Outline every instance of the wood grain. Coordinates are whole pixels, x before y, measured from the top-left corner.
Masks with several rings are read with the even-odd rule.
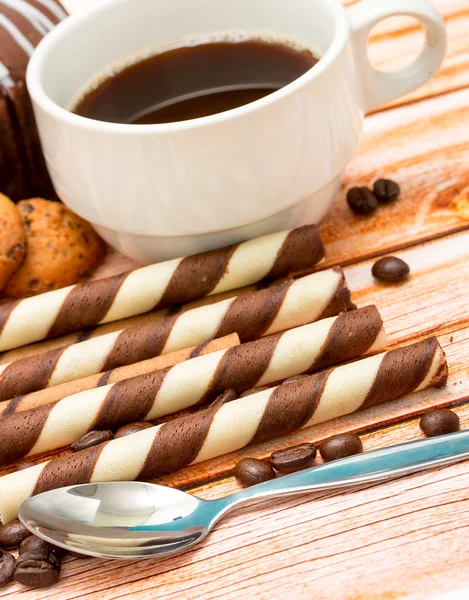
[[[366,450],[420,438],[419,416],[432,406],[455,406],[464,428],[469,427],[469,231],[469,47],[467,43],[469,0],[435,0],[449,27],[449,51],[442,70],[433,81],[393,106],[384,107],[366,119],[364,142],[346,172],[344,186],[321,230],[329,251],[326,266],[343,263],[357,304],[376,303],[382,312],[392,345],[407,343],[425,335],[438,334],[447,354],[450,367],[450,384],[442,391],[429,391],[342,418],[184,470],[159,480],[167,484],[184,487],[205,498],[216,498],[238,489],[229,471],[240,456],[266,457],[275,449],[303,441],[319,442],[335,432],[359,431]],[[204,544],[180,556],[163,560],[113,561],[66,559],[59,585],[46,590],[25,591],[14,584],[0,589],[0,598],[108,600],[116,598],[149,599],[252,599],[389,600],[399,598],[422,600],[469,585],[467,565],[469,558],[469,463],[461,464],[347,492],[307,495],[273,501],[241,509],[221,523]],[[370,56],[382,68],[395,68],[418,48],[419,32],[408,20],[382,23],[371,35]],[[392,206],[382,207],[372,219],[356,218],[347,207],[343,196],[348,186],[369,183],[382,174],[396,179],[402,185],[402,198]],[[409,263],[412,277],[405,284],[394,286],[378,284],[369,274],[375,257],[395,252]],[[128,269],[133,263],[112,253],[97,277]]]
[[[322,224],[321,231],[327,250],[326,265],[351,263],[468,228],[469,222],[469,172],[466,166],[469,159],[469,88],[461,91],[370,116],[365,123],[365,137],[356,156],[347,168],[344,183],[332,209]],[[397,202],[380,208],[373,218],[356,217],[345,202],[345,193],[348,188],[357,185],[369,185],[380,176],[396,180],[402,188],[401,199]]]

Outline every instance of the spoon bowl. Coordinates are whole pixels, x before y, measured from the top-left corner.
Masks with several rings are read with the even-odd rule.
[[[94,556],[116,558],[135,558],[180,552],[200,541],[207,535],[222,507],[214,506],[221,501],[205,501],[181,491],[163,486],[140,482],[104,482],[97,484],[86,484],[67,487],[40,494],[24,504],[21,510],[21,519],[38,536],[56,545],[77,552]]]

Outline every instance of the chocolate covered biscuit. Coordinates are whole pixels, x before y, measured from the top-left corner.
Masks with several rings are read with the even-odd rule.
[[[45,166],[30,100],[26,87],[25,76],[28,61],[38,43],[56,24],[68,15],[57,0],[1,0],[0,5],[0,184],[0,191],[15,200],[36,195],[54,196],[54,192]]]
[[[444,354],[436,338],[429,338],[421,342],[328,370],[299,381],[280,386],[224,404],[216,404],[208,409],[172,420],[162,424],[81,452],[64,456],[0,478],[0,515],[4,524],[15,519],[20,504],[30,496],[59,487],[90,482],[111,481],[151,480],[162,475],[281,435],[402,396],[431,387],[441,387],[447,381],[447,366]]]
[[[211,400],[228,389],[241,393],[254,386],[274,383],[301,372],[313,372],[339,362],[352,359],[366,353],[383,351],[386,343],[381,317],[375,307],[367,307],[246,344],[183,362],[176,366],[68,397],[58,402],[4,417],[0,421],[0,465],[74,443],[88,432],[95,430],[114,430],[133,421],[149,421]]]

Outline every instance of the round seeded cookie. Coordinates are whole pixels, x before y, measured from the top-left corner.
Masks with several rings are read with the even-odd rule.
[[[24,258],[26,246],[24,225],[20,214],[16,207],[10,199],[0,193],[0,291],[10,278],[20,266]]]
[[[74,284],[88,277],[104,258],[106,249],[104,243],[88,223],[73,213],[62,204],[38,198],[20,201],[17,206],[24,223],[28,250],[24,262],[5,287],[4,294],[11,298],[23,298]]]

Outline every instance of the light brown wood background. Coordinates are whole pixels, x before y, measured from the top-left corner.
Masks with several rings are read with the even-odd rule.
[[[444,15],[449,35],[448,55],[438,77],[413,94],[379,110],[366,119],[365,137],[356,157],[348,167],[343,188],[321,230],[328,249],[327,265],[344,264],[357,305],[376,304],[381,309],[393,347],[430,334],[438,335],[446,351],[450,367],[450,380],[446,390],[430,391],[361,412],[161,478],[167,485],[180,486],[208,499],[234,492],[238,488],[229,471],[241,456],[267,457],[276,448],[303,441],[318,442],[337,431],[359,431],[366,450],[422,437],[418,426],[419,416],[430,407],[452,405],[461,417],[463,428],[469,427],[469,104],[469,0],[433,0]],[[178,557],[161,560],[116,561],[67,559],[59,585],[46,590],[28,591],[14,585],[0,589],[0,598],[52,599],[56,600],[129,598],[136,599],[246,599],[387,600],[403,598],[423,600],[469,585],[469,464],[462,464],[344,493],[310,494],[244,508],[225,519],[202,545]],[[381,69],[397,68],[418,51],[422,37],[419,28],[409,19],[395,19],[381,24],[371,35],[370,56]],[[398,180],[403,190],[401,201],[381,209],[373,219],[358,219],[348,210],[343,195],[348,186],[369,184],[382,174]],[[371,277],[370,268],[376,258],[393,252],[408,261],[413,277],[404,285],[378,285]],[[99,275],[128,268],[132,263],[113,254]]]

